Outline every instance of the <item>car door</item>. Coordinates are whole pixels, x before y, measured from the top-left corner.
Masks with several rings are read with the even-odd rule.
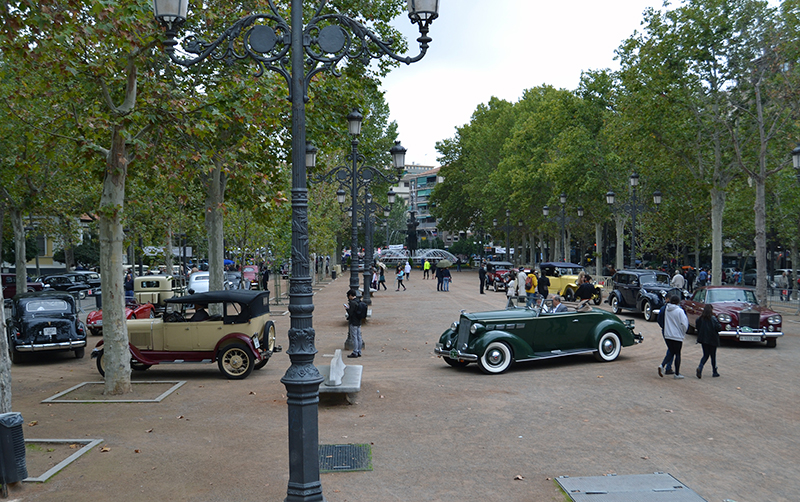
[[[624,274],[626,277],[624,285],[621,289],[623,298],[623,306],[627,308],[633,308],[636,306],[636,302],[640,285],[638,276],[631,274]]]
[[[707,289],[700,289],[694,293],[694,295],[689,299],[684,301],[682,305],[687,316],[690,326],[696,326],[696,320],[702,313],[705,306],[705,298],[707,293]]]
[[[587,313],[580,313],[574,311],[558,313],[543,313],[535,320],[537,329],[534,350],[537,353],[545,352],[564,351],[586,348],[586,335],[591,326],[591,316]]]

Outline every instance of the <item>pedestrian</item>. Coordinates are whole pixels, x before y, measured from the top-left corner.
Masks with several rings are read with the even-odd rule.
[[[668,349],[665,357],[658,369],[659,376],[663,377],[664,372],[674,357],[674,379],[680,379],[685,378],[680,374],[681,352],[682,346],[688,326],[688,319],[684,311],[679,305],[679,298],[676,294],[670,297],[670,302],[664,307],[666,310],[664,317],[664,336]]]
[[[526,308],[531,308],[534,303],[536,295],[538,282],[535,272],[533,270],[527,274],[525,280],[526,304]]]
[[[517,291],[516,295],[524,299],[527,295],[526,285],[527,275],[525,272],[523,267],[519,267],[517,277],[516,279]]]
[[[451,282],[451,274],[449,270],[449,268],[445,268],[442,270],[443,278],[443,291],[449,292],[449,286]]]
[[[486,276],[486,272],[485,265],[481,263],[479,270],[479,280],[480,294],[485,294],[484,291],[485,280]]]
[[[590,275],[584,273],[583,282],[578,288],[575,293],[576,299],[580,302],[578,310],[582,311],[591,309],[588,304],[593,297],[595,293],[594,285],[591,282],[592,279]]]
[[[720,340],[719,333],[722,328],[717,318],[713,314],[713,304],[705,304],[703,312],[696,322],[697,338],[697,343],[702,344],[703,356],[696,371],[696,375],[698,379],[702,378],[702,371],[704,365],[710,357],[713,371],[712,377],[719,377],[718,369],[716,361],[716,355],[717,347],[720,346]]]
[[[396,291],[399,291],[401,285],[404,291],[407,289],[403,283],[404,277],[405,277],[405,273],[402,266],[399,265],[397,269],[397,276],[396,274],[397,282],[397,287]]]
[[[385,267],[382,263],[379,266],[379,275],[378,288],[379,290],[382,285],[384,290],[387,290],[387,288],[385,280]]]
[[[372,271],[372,277],[371,281],[370,288],[376,291],[377,291],[379,286],[378,285],[379,278],[378,277],[377,271],[373,266]]]
[[[124,289],[126,298],[134,298],[134,283],[132,275],[130,271],[126,275],[124,281]]]
[[[506,285],[507,307],[511,307],[514,306],[514,298],[516,294],[516,281],[515,276],[510,271],[508,274],[509,280]]]
[[[437,281],[437,291],[443,291],[443,277],[444,279],[443,272],[444,268],[443,267],[439,267],[437,266],[435,273],[435,277]]]
[[[700,271],[697,278],[697,282],[699,287],[702,287],[706,285],[708,279],[708,275],[707,271],[703,268],[701,267]]]
[[[685,279],[681,273],[680,269],[677,269],[671,281],[671,285],[675,288],[682,290],[685,288]]]
[[[426,259],[423,265],[423,279],[429,279],[430,277],[430,271],[431,265],[428,259]]]
[[[361,357],[362,337],[361,326],[363,311],[365,308],[357,298],[357,294],[355,290],[351,289],[347,291],[347,297],[348,303],[344,305],[348,314],[349,332],[350,337],[353,342],[353,352],[346,357],[353,358]]]
[[[789,287],[790,283],[787,271],[783,271],[782,275],[778,278],[777,285],[780,292],[780,301],[788,301],[790,296],[789,291]]]
[[[544,273],[540,272],[538,275],[538,280],[537,291],[538,295],[542,297],[543,301],[547,299],[549,294],[549,290],[550,282],[548,277]]]
[[[687,289],[691,292],[693,292],[696,278],[696,274],[693,267],[689,267],[686,269],[685,276]]]
[[[412,268],[410,262],[407,260],[405,264],[404,270],[405,274],[405,279],[410,281],[410,273]]]
[[[457,272],[461,272],[461,266],[462,262],[460,257],[457,257],[456,263],[455,263],[457,270]]]

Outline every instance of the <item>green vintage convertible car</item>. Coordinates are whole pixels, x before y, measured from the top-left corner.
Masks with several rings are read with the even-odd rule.
[[[485,374],[498,374],[504,372],[515,362],[552,358],[580,354],[593,353],[598,361],[607,362],[615,360],[619,355],[622,347],[633,345],[643,340],[642,334],[634,333],[634,321],[628,318],[623,322],[615,315],[597,308],[579,312],[574,310],[556,313],[544,311],[538,307],[532,308],[510,307],[504,310],[470,313],[462,312],[459,320],[442,334],[433,351],[452,367],[462,367],[475,361]]]

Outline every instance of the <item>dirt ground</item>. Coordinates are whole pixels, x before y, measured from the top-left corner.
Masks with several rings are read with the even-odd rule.
[[[382,291],[374,297],[372,318],[364,327],[363,384],[355,405],[324,401],[319,408],[319,441],[324,444],[371,444],[374,471],[321,474],[323,492],[327,501],[569,501],[554,482],[554,477],[668,472],[708,501],[796,501],[800,492],[800,443],[798,316],[785,315],[785,335],[776,346],[725,344],[717,354],[721,378],[711,378],[709,367],[701,381],[693,375],[702,352],[689,334],[683,350],[684,381],[658,377],[656,369],[666,349],[656,324],[631,315],[645,338],[642,345],[624,348],[618,361],[598,364],[590,355],[519,364],[503,375],[484,376],[475,365],[457,371],[431,353],[440,334],[460,312],[504,308],[504,293],[478,294],[477,272],[453,272],[451,292],[437,292],[435,280],[422,280],[422,271],[414,270],[405,291]],[[134,381],[187,382],[174,393],[158,403],[41,403],[43,399],[81,383],[101,380],[88,351],[81,361],[63,354],[12,367],[13,408],[23,414],[25,439],[65,438],[88,439],[103,438],[104,442],[44,483],[25,483],[11,491],[11,499],[33,501],[213,501],[284,500],[288,481],[287,411],[285,389],[280,380],[289,366],[288,355],[280,352],[262,369],[241,382],[224,379],[215,364],[163,365],[133,374]],[[326,364],[334,350],[343,346],[347,329],[342,307],[349,279],[346,275],[320,287],[314,297],[317,365]],[[285,303],[272,307],[280,344],[288,348],[289,317]],[[47,465],[47,446],[28,451],[30,468]],[[100,339],[92,336],[90,348]]]

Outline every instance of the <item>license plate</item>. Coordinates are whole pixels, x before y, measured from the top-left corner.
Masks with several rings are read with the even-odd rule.
[[[57,334],[57,328],[55,327],[47,327],[43,328],[43,334],[46,336],[53,336]]]
[[[98,326],[102,326],[102,320],[97,320],[96,322],[95,320],[95,325]]]
[[[761,340],[761,336],[759,335],[740,335],[739,337],[739,341],[752,342],[760,342]]]
[[[256,349],[259,349],[260,347],[260,343],[258,338],[256,337],[253,338],[253,343]]]

